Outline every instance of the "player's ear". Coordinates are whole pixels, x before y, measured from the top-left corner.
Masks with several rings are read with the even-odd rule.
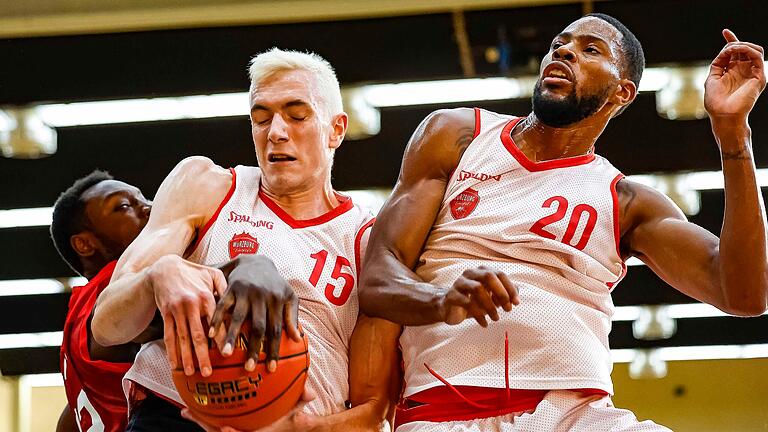
[[[612,103],[621,107],[624,107],[633,102],[637,95],[637,87],[634,82],[626,78],[622,78],[618,83],[615,90],[610,99]]]
[[[338,148],[341,144],[345,136],[347,130],[348,124],[348,115],[343,112],[333,117],[331,125],[331,128],[329,140],[329,147],[333,149]]]
[[[97,249],[98,241],[93,234],[87,231],[86,231],[70,236],[70,245],[77,254],[82,257],[88,257],[94,255]]]

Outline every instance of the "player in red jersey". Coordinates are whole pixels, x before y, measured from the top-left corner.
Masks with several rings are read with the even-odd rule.
[[[575,21],[555,37],[543,61],[533,97],[533,112],[523,119],[481,110],[441,110],[428,117],[411,137],[395,191],[380,212],[370,240],[359,293],[361,311],[406,325],[401,338],[406,383],[404,408],[396,414],[397,431],[669,431],[649,421],[639,422],[631,412],[613,407],[608,338],[614,308],[610,293],[625,272],[625,259],[636,256],[675,289],[732,315],[756,316],[768,309],[768,270],[765,209],[756,176],[748,116],[766,84],[763,47],[738,40],[734,33],[724,29],[725,46],[711,64],[705,87],[704,102],[720,152],[725,183],[725,213],[720,238],[689,221],[671,201],[656,190],[627,180],[604,159],[594,154],[595,143],[609,122],[635,99],[644,64],[641,44],[623,24],[608,15],[592,14]]]
[[[90,317],[98,295],[108,285],[117,259],[147,223],[151,204],[137,188],[117,180],[104,171],[96,171],[78,180],[58,198],[54,206],[51,234],[55,246],[62,258],[78,273],[89,279],[89,283],[73,289],[64,328],[60,359],[68,405],[62,413],[56,431],[124,431],[127,419],[127,407],[122,388],[122,379],[129,367],[140,345],[136,342],[114,347],[101,347],[93,340],[90,331]],[[145,332],[137,342],[152,339],[151,332]]]

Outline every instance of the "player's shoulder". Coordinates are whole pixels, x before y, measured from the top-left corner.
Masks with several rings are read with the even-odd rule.
[[[457,166],[461,156],[475,136],[475,111],[470,108],[456,108],[452,109],[441,109],[432,112],[424,119],[412,137],[405,151],[403,173],[407,177],[412,174],[416,174],[416,177],[447,178],[448,174]]]
[[[620,214],[622,221],[622,225],[635,226],[642,222],[653,219],[670,217],[675,218],[686,218],[682,212],[669,197],[650,186],[625,178],[623,178],[617,182],[616,187],[617,197],[619,202]]]
[[[470,132],[474,134],[476,114],[475,109],[469,108],[454,108],[450,109],[439,109],[432,112],[425,118],[424,123],[426,132],[438,134],[448,134],[465,133]]]

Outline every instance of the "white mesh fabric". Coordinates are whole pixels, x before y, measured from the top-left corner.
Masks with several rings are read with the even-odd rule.
[[[260,169],[253,167],[237,166],[236,171],[236,188],[230,199],[224,204],[217,218],[188,259],[202,264],[213,265],[230,260],[230,244],[235,236],[245,234],[259,243],[257,253],[269,257],[293,288],[299,298],[299,320],[309,340],[310,363],[307,386],[317,394],[317,398],[308,404],[304,411],[324,415],[344,410],[344,403],[348,398],[348,357],[349,341],[358,316],[357,282],[358,278],[356,264],[360,259],[355,245],[358,234],[372,218],[371,213],[349,202],[342,204],[347,211],[335,211],[311,221],[294,221],[269,207],[259,195]],[[168,363],[161,343],[155,342],[156,350],[143,349],[139,356],[153,356],[150,361],[137,360],[130,376],[133,381],[174,400],[181,401],[172,383]],[[339,256],[347,259],[350,265],[342,264],[337,270],[341,273],[350,274],[354,280],[348,299],[341,305],[333,304],[326,294],[326,286],[331,285],[332,297],[339,297],[345,284],[343,276],[331,277]],[[310,256],[321,251],[328,251],[324,264],[313,286],[308,279],[322,258]]]
[[[612,393],[610,374],[612,367],[608,343],[613,305],[609,290],[624,274],[624,264],[618,254],[614,229],[614,203],[612,185],[620,173],[603,158],[594,155],[557,162],[563,166],[551,167],[551,163],[527,169],[503,143],[501,137],[511,129],[514,118],[480,110],[480,134],[469,146],[447,187],[444,199],[416,271],[426,281],[447,289],[465,270],[483,265],[505,271],[520,290],[521,304],[509,312],[499,310],[501,318],[484,329],[471,318],[456,326],[441,324],[406,328],[400,338],[405,366],[406,396],[441,384],[424,367],[425,363],[454,385],[505,387],[504,337],[509,334],[509,381],[512,388],[539,389],[596,388]],[[565,244],[563,240],[576,205],[589,206],[597,216],[591,236],[584,234],[589,215],[580,211],[570,244]],[[533,225],[556,212],[567,201],[563,218],[542,227],[556,238],[551,239],[530,231]],[[451,205],[468,196],[464,192],[469,188],[476,193],[476,205],[470,213],[465,207],[453,215]],[[582,251],[574,247],[583,239],[589,239]],[[561,197],[560,202],[543,205],[553,197]]]

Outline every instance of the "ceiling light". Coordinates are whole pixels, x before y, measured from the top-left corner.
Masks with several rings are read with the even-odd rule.
[[[38,295],[41,294],[51,294],[64,292],[65,288],[61,282],[53,279],[21,279],[19,280],[4,280],[0,281],[0,296]]]
[[[632,379],[659,379],[665,377],[667,373],[667,367],[666,363],[660,356],[658,349],[641,349],[636,351],[634,356],[629,365],[629,374]]]
[[[26,333],[10,334],[4,334],[0,335],[0,349],[30,348],[56,346],[60,346],[63,339],[63,331],[58,331],[56,332]]]
[[[48,156],[55,153],[57,148],[57,133],[41,119],[36,108],[5,108],[0,116],[0,151],[3,156],[11,158],[32,159]]]
[[[36,226],[47,226],[51,225],[53,208],[51,207],[45,207],[43,208],[25,208],[5,210],[0,210],[0,228],[10,228]]]
[[[675,319],[669,316],[667,308],[661,305],[657,305],[649,306],[640,306],[639,315],[633,322],[632,328],[634,337],[639,340],[655,340],[668,339],[674,335],[677,328]]]

